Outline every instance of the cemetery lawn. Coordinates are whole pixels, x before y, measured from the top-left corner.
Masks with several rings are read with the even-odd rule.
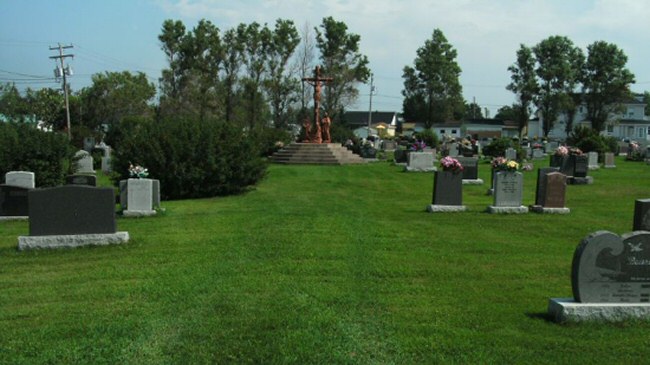
[[[571,215],[493,215],[483,212],[493,199],[485,194],[488,186],[465,186],[463,198],[469,212],[448,214],[424,212],[432,194],[432,173],[401,173],[401,168],[384,162],[349,166],[269,166],[268,175],[255,189],[243,195],[208,199],[162,202],[167,211],[156,217],[118,220],[118,230],[130,232],[131,242],[121,246],[17,252],[17,236],[29,234],[27,222],[0,222],[0,364],[64,363],[103,364],[228,363],[364,364],[447,363],[648,363],[650,322],[634,321],[615,324],[556,324],[546,320],[547,300],[552,297],[571,297],[570,271],[573,252],[580,240],[593,231],[607,230],[620,234],[631,231],[635,198],[649,198],[650,166],[617,158],[617,168],[591,171],[595,184],[567,187],[567,202]],[[524,173],[524,204],[534,202],[535,172]],[[489,182],[488,164],[480,164],[480,178]]]

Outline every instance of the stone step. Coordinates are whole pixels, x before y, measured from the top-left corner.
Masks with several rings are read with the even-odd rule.
[[[293,164],[344,164],[363,163],[366,161],[359,156],[354,154],[346,148],[339,144],[329,143],[318,144],[302,143],[292,143],[270,157],[270,161],[278,163]]]

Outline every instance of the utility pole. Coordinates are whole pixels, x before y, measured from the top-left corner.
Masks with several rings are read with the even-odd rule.
[[[368,125],[367,137],[371,136],[370,135],[370,132],[372,120],[372,97],[375,90],[373,82],[373,75],[374,74],[370,73],[370,87],[369,104]]]
[[[63,88],[65,104],[66,116],[67,129],[69,140],[72,140],[70,119],[69,102],[68,93],[67,76],[71,76],[72,72],[69,67],[65,67],[64,63],[64,59],[68,57],[74,57],[74,54],[64,54],[63,51],[65,49],[73,48],[73,45],[62,46],[59,42],[58,47],[49,47],[50,50],[58,50],[59,55],[48,57],[51,59],[58,59],[60,62],[60,68],[58,65],[54,72],[56,78],[62,77]]]

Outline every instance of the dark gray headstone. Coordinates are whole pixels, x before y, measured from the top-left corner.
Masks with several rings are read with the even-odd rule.
[[[396,163],[406,163],[407,161],[407,151],[403,149],[398,147],[394,152],[394,158]]]
[[[565,174],[567,176],[574,176],[575,160],[576,156],[572,155],[562,156],[552,155],[550,165],[552,167],[559,167],[561,173]]]
[[[574,254],[572,266],[572,288],[575,301],[585,303],[650,303],[650,232],[641,231],[619,236],[613,233],[605,231],[600,231],[587,236],[578,246]]]
[[[551,172],[546,175],[545,183],[546,187],[544,190],[544,194],[541,205],[546,208],[565,208],[566,182],[566,176],[558,172]]]
[[[28,193],[31,189],[19,186],[7,185],[2,184],[0,187],[0,216],[29,216]]]
[[[30,236],[90,234],[115,233],[116,229],[114,197],[114,192],[112,188],[100,188],[77,185],[68,185],[51,188],[30,190],[29,195],[30,223]]]
[[[636,231],[641,230],[650,231],[650,199],[637,199],[635,202],[635,206],[634,219],[633,230]]]
[[[536,189],[536,193],[535,204],[540,206],[544,206],[544,198],[546,195],[546,175],[550,173],[559,171],[559,167],[547,167],[543,168],[539,168],[538,173]]]
[[[436,171],[434,174],[434,186],[432,203],[435,205],[462,205],[462,173],[456,173],[449,171]]]
[[[70,175],[66,177],[66,184],[69,185],[77,185],[96,186],[96,176],[90,175]]]
[[[501,171],[495,174],[494,191],[494,207],[519,207],[522,205],[523,185],[523,175],[519,172],[511,172]]]
[[[586,155],[577,155],[579,156],[574,156],[575,158],[574,162],[575,164],[573,176],[575,177],[582,178],[587,176],[588,170],[588,156]]]
[[[478,158],[472,157],[458,157],[457,159],[463,167],[463,179],[474,180],[478,179]]]

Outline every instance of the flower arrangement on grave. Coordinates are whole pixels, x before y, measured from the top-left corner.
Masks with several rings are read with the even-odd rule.
[[[425,142],[421,141],[415,141],[410,147],[410,151],[415,152],[422,152],[427,146]]]
[[[629,146],[628,153],[626,159],[632,161],[642,161],[644,158],[644,154],[640,146],[637,142],[633,141],[629,141]]]
[[[569,153],[570,155],[574,155],[578,156],[583,155],[583,154],[582,150],[576,147],[573,147],[569,148]]]
[[[145,178],[149,175],[148,170],[148,169],[136,164],[137,165],[130,164],[129,167],[129,176],[132,178],[139,178],[137,179]]]
[[[563,146],[560,146],[556,149],[555,154],[557,156],[566,156],[569,154],[569,150],[567,147]]]
[[[285,146],[284,142],[280,141],[276,141],[274,145],[275,148],[279,150],[280,149],[281,149]]]
[[[543,147],[543,145],[539,143],[534,143],[532,146],[533,149],[542,149]]]
[[[449,156],[445,156],[447,157],[442,158],[440,162],[443,171],[449,171],[454,173],[458,173],[463,171],[463,167],[461,163],[456,159],[453,158]]]
[[[514,160],[508,160],[503,157],[495,157],[497,158],[493,159],[492,164],[493,168],[498,171],[511,171],[511,172],[519,170],[520,166],[518,162]]]

